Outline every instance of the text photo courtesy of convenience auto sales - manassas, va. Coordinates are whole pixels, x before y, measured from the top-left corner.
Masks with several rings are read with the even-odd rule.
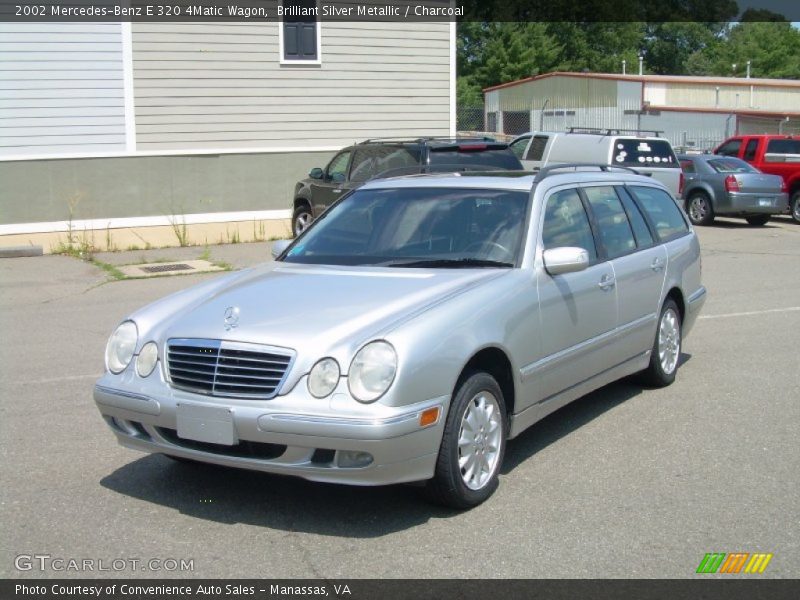
[[[776,0],[569,2],[413,0],[173,0],[45,0],[36,3],[0,0],[0,538],[0,599],[273,600],[306,597],[484,600],[490,594],[516,598],[793,599],[800,595],[800,369],[800,4]]]

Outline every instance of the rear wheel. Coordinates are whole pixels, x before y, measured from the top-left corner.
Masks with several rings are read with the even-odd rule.
[[[432,501],[452,508],[463,509],[474,507],[489,498],[498,487],[499,480],[498,476],[505,450],[507,427],[505,403],[502,392],[496,380],[488,373],[478,372],[465,379],[455,393],[446,421],[434,477],[426,485],[426,493]]]
[[[710,199],[707,194],[700,192],[693,192],[686,201],[686,211],[689,218],[693,225],[705,226],[711,224],[714,219],[714,211]]]
[[[750,226],[762,226],[766,224],[770,219],[770,215],[757,215],[755,216],[747,217],[746,220]]]
[[[657,387],[664,387],[673,383],[676,375],[680,358],[682,338],[681,333],[681,318],[677,304],[670,298],[665,301],[660,314],[658,325],[651,353],[649,367],[642,373],[645,383]]]
[[[295,208],[292,221],[292,230],[295,237],[299,236],[311,224],[313,217],[310,207],[306,204],[302,203]]]
[[[793,219],[796,223],[800,223],[800,188],[792,194],[790,201],[790,205],[791,215]]]

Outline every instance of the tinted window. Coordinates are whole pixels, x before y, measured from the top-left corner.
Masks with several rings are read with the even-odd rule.
[[[800,154],[800,139],[771,139],[768,143],[766,153],[782,154]]]
[[[573,189],[556,192],[549,197],[546,204],[542,238],[545,249],[560,247],[579,247],[587,250],[591,260],[595,260],[597,256],[594,240],[588,218],[583,205],[577,191]]]
[[[651,233],[642,214],[627,192],[624,188],[619,188],[618,193],[628,216],[628,218],[632,226],[638,247],[643,248],[651,246],[654,241]]]
[[[510,148],[515,155],[516,156],[521,159],[530,140],[530,137],[524,137],[516,140],[509,145]]]
[[[667,140],[638,139],[616,139],[612,156],[612,164],[635,167],[643,167],[678,168],[679,164],[671,146]]]
[[[692,174],[696,173],[696,169],[694,163],[690,160],[680,160],[680,164],[683,171],[688,174]]]
[[[745,149],[743,157],[747,161],[751,161],[755,159],[759,140],[757,139],[752,139],[748,141]]]
[[[542,159],[544,151],[550,136],[544,136],[538,135],[535,136],[526,156],[526,160],[534,160],[538,161]]]
[[[485,166],[508,170],[521,170],[522,166],[518,158],[508,148],[475,150],[470,149],[464,150],[453,147],[444,148],[431,148],[429,161],[431,165]]]
[[[625,211],[613,187],[588,187],[584,190],[599,229],[602,243],[606,251],[606,256],[611,259],[628,253],[636,249],[636,245],[633,233]]]
[[[758,171],[742,160],[731,157],[726,157],[707,161],[708,165],[718,173],[754,173]]]
[[[326,174],[329,179],[335,182],[344,182],[346,179],[347,168],[351,153],[349,150],[337,155],[329,164],[326,171]]]
[[[640,186],[632,186],[628,189],[632,191],[652,223],[660,239],[664,241],[680,236],[689,231],[688,227],[679,208],[671,196],[666,192],[660,189]]]
[[[354,155],[351,169],[350,180],[356,182],[361,182],[366,181],[377,173],[377,157],[375,148],[367,147],[356,149]]]
[[[499,261],[512,265],[517,261],[526,224],[526,216],[530,193],[519,191],[439,188],[366,189],[361,188],[340,201],[320,217],[315,224],[292,248],[284,260],[288,262],[345,265],[400,265],[421,260],[456,260],[471,259]]]
[[[741,147],[742,141],[741,139],[733,139],[723,144],[719,147],[715,153],[716,154],[728,156],[738,156]]]

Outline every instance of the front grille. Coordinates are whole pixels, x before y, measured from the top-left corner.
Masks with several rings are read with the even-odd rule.
[[[170,381],[173,387],[207,395],[226,397],[259,398],[271,398],[277,393],[287,374],[294,355],[288,350],[255,344],[201,339],[169,339],[167,345],[167,365]]]

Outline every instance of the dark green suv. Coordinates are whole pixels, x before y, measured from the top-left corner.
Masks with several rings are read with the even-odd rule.
[[[295,236],[303,232],[316,217],[347,192],[360,186],[372,179],[435,171],[500,170],[523,170],[522,165],[507,144],[484,138],[420,138],[412,140],[400,139],[372,139],[345,148],[338,152],[324,169],[312,168],[308,178],[296,183],[293,206],[292,230]]]

